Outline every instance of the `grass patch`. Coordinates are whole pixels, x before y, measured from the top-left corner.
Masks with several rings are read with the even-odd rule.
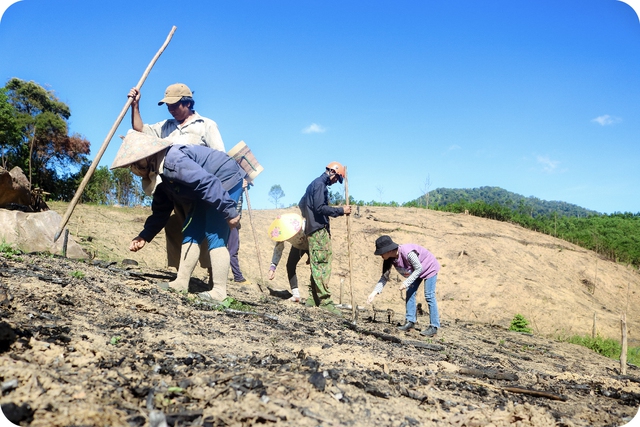
[[[3,240],[0,244],[0,253],[4,255],[7,259],[13,259],[15,256],[17,261],[21,260],[20,259],[19,255],[22,255],[22,251],[18,249],[13,248],[13,246],[5,241]]]
[[[70,273],[70,275],[74,278],[79,279],[83,279],[85,276],[85,274],[81,271],[76,270]]]
[[[254,310],[250,305],[242,303],[242,302],[235,299],[231,297],[226,297],[218,307],[218,310],[223,311],[228,308],[236,310],[249,312]]]
[[[621,352],[621,344],[616,340],[609,338],[604,338],[598,335],[594,338],[587,335],[581,336],[575,335],[562,340],[567,342],[580,345],[588,348],[604,356],[612,359],[619,360]],[[627,362],[636,366],[640,366],[640,347],[632,347],[627,349]]]

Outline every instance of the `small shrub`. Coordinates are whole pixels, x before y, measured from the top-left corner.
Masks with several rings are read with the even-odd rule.
[[[14,249],[12,245],[3,240],[0,244],[0,253],[4,254],[8,259],[12,259],[15,256],[21,255],[22,253],[23,252],[18,249]]]
[[[512,320],[510,325],[509,330],[519,332],[527,333],[531,333],[532,329],[528,327],[529,323],[521,314],[516,314]]]
[[[223,311],[228,308],[241,311],[253,311],[252,307],[237,300],[231,297],[227,297],[222,302],[217,308],[219,311]]]
[[[85,276],[83,272],[76,270],[69,274],[74,278],[79,279],[83,279]]]

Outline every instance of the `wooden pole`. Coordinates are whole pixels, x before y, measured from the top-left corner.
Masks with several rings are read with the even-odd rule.
[[[622,342],[621,346],[620,363],[620,375],[626,375],[627,355],[627,334],[626,315],[624,312],[621,317],[621,338]]]
[[[355,325],[357,316],[356,313],[357,308],[354,302],[352,276],[352,268],[351,245],[351,240],[350,236],[351,232],[350,227],[350,215],[346,215],[347,233],[347,250],[348,254],[349,276],[349,282],[352,311],[352,321]],[[345,165],[345,175],[344,179],[345,185],[345,190],[346,206],[349,206],[348,174],[348,170]]]
[[[257,257],[259,267],[261,282],[264,283],[264,279],[263,270],[260,252],[256,233],[256,229],[253,222],[252,212],[248,190],[249,189],[245,188],[245,199],[246,197],[250,221],[254,239]],[[262,285],[258,282],[259,291],[264,292]]]
[[[83,191],[94,172],[108,146],[110,141],[128,110],[133,100],[129,96],[126,103],[105,139],[101,147],[89,168],[75,194],[67,209],[57,232],[54,237],[54,242],[58,240],[71,215],[81,196]],[[176,29],[174,25],[164,43],[149,64],[138,83],[135,87],[140,90],[150,72],[154,65],[169,43]]]
[[[593,315],[592,334],[592,338],[594,338],[595,339],[597,335],[597,315],[595,311]]]

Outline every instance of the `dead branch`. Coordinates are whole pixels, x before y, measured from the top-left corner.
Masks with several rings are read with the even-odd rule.
[[[518,387],[504,387],[501,389],[514,393],[518,393],[525,394],[537,397],[544,397],[549,399],[563,401],[567,401],[567,397],[549,392],[542,391],[524,388]]]

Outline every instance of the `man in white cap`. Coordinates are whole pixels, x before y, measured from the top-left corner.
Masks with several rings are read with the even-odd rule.
[[[129,92],[128,97],[132,98],[131,107],[131,118],[132,128],[137,131],[149,135],[161,138],[170,137],[175,144],[190,145],[202,145],[217,150],[225,152],[224,144],[215,121],[200,115],[194,110],[193,92],[184,83],[176,83],[167,87],[163,98],[158,102],[159,106],[165,104],[172,118],[153,124],[146,124],[142,121],[139,105],[141,95],[139,90],[134,87]],[[165,227],[168,266],[179,269],[180,257],[182,251],[182,226],[186,217],[186,213],[190,210],[190,206],[177,203],[174,206],[174,214],[169,219]],[[202,251],[200,262],[201,266],[209,270],[209,282],[211,282],[211,266],[206,251]],[[231,239],[235,238],[235,233]]]

